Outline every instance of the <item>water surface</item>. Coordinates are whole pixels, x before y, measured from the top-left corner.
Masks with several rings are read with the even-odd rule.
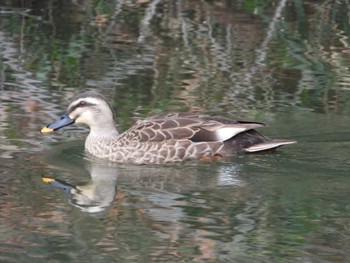
[[[0,5],[0,139],[0,222],[0,261],[5,262],[312,262],[350,262],[348,240],[350,178],[348,174],[350,145],[349,116],[349,7],[346,2],[312,1],[155,1],[65,1],[28,1],[21,3],[6,1]],[[190,162],[179,164],[137,166],[107,163],[89,158],[83,151],[84,139],[88,131],[83,127],[68,127],[53,134],[42,136],[39,129],[59,117],[73,96],[87,90],[99,91],[109,98],[115,108],[119,131],[124,131],[137,120],[155,114],[182,111],[197,112],[268,123],[261,131],[269,137],[297,140],[298,144],[282,148],[275,154],[253,154],[237,156],[218,162]],[[44,184],[42,176],[57,179],[57,185]]]

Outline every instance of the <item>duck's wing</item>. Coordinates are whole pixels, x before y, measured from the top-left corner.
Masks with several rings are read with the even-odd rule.
[[[142,142],[162,142],[168,140],[189,140],[195,142],[215,142],[226,141],[240,133],[264,126],[263,124],[251,122],[238,122],[222,118],[218,118],[189,113],[180,113],[176,114],[159,115],[145,120],[136,122],[135,125],[126,132],[131,140]]]

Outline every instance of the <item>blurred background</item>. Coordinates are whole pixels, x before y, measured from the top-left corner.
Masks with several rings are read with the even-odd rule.
[[[0,196],[0,262],[109,262],[113,261],[132,262],[349,262],[350,221],[348,200],[350,196],[349,160],[350,144],[349,124],[350,118],[350,5],[348,1],[278,0],[73,0],[69,1],[49,0],[15,1],[1,0],[0,5]],[[282,148],[277,154],[237,156],[228,162],[209,163],[193,162],[172,165],[142,167],[96,163],[84,155],[83,144],[88,129],[81,127],[68,127],[52,135],[40,135],[39,129],[61,116],[72,97],[86,90],[98,91],[108,97],[116,111],[119,132],[124,131],[137,120],[157,114],[182,111],[198,112],[235,119],[264,122],[269,125],[261,131],[268,137],[297,140],[298,144]],[[62,191],[42,182],[41,176],[51,176],[74,186]]]

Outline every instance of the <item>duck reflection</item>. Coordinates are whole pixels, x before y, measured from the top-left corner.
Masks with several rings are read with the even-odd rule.
[[[91,179],[88,183],[81,185],[73,185],[61,180],[53,178],[47,177],[42,178],[43,182],[50,184],[52,187],[60,189],[64,191],[67,195],[69,199],[70,204],[77,207],[85,212],[92,213],[96,213],[101,212],[107,209],[112,203],[117,193],[116,188],[117,179],[118,175],[116,167],[110,166],[100,163],[92,162],[88,167],[90,173]]]
[[[244,176],[243,164],[190,162],[176,165],[152,166],[121,165],[87,160],[88,169],[91,177],[88,183],[75,185],[54,178],[44,177],[44,182],[67,193],[70,203],[84,212],[94,216],[102,215],[106,223],[99,226],[100,230],[99,244],[106,245],[106,249],[110,249],[110,245],[117,248],[120,243],[133,244],[138,241],[141,246],[148,246],[153,243],[155,247],[150,258],[159,259],[163,262],[168,262],[169,255],[181,255],[185,249],[195,250],[200,252],[190,256],[192,261],[202,262],[204,260],[217,261],[217,250],[229,254],[233,247],[237,247],[251,231],[258,227],[258,222],[253,219],[255,211],[259,211],[259,202],[251,204],[256,199],[249,190],[249,177]],[[95,227],[90,227],[96,222],[87,217],[73,214],[80,218],[71,224],[78,223],[75,227],[82,236],[81,240],[90,240],[92,235],[96,238]],[[68,177],[74,170],[77,175],[80,172],[72,166],[69,170]],[[164,244],[161,248],[155,244]],[[144,238],[146,232],[148,239]]]
[[[240,165],[230,165],[203,163],[190,163],[186,165],[174,165],[161,167],[157,166],[151,166],[119,165],[114,163],[94,160],[88,160],[86,165],[91,177],[89,182],[84,184],[74,185],[68,182],[56,178],[44,177],[41,180],[55,188],[63,190],[69,199],[69,203],[83,211],[89,213],[96,213],[104,211],[111,206],[117,195],[117,182],[123,186],[123,192],[134,193],[133,189],[137,189],[138,195],[145,193],[150,194],[147,190],[152,190],[152,203],[162,206],[162,203],[169,199],[173,201],[180,197],[185,193],[193,191],[201,191],[207,189],[212,189],[234,185],[238,187],[243,187],[246,183],[239,177],[240,169]],[[213,165],[217,166],[214,169]]]

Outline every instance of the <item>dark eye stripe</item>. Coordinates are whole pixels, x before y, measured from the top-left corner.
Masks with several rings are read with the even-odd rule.
[[[72,112],[76,109],[80,107],[94,106],[96,104],[85,102],[87,101],[80,101],[78,104],[74,105],[70,108],[68,109],[68,113],[71,113]]]

